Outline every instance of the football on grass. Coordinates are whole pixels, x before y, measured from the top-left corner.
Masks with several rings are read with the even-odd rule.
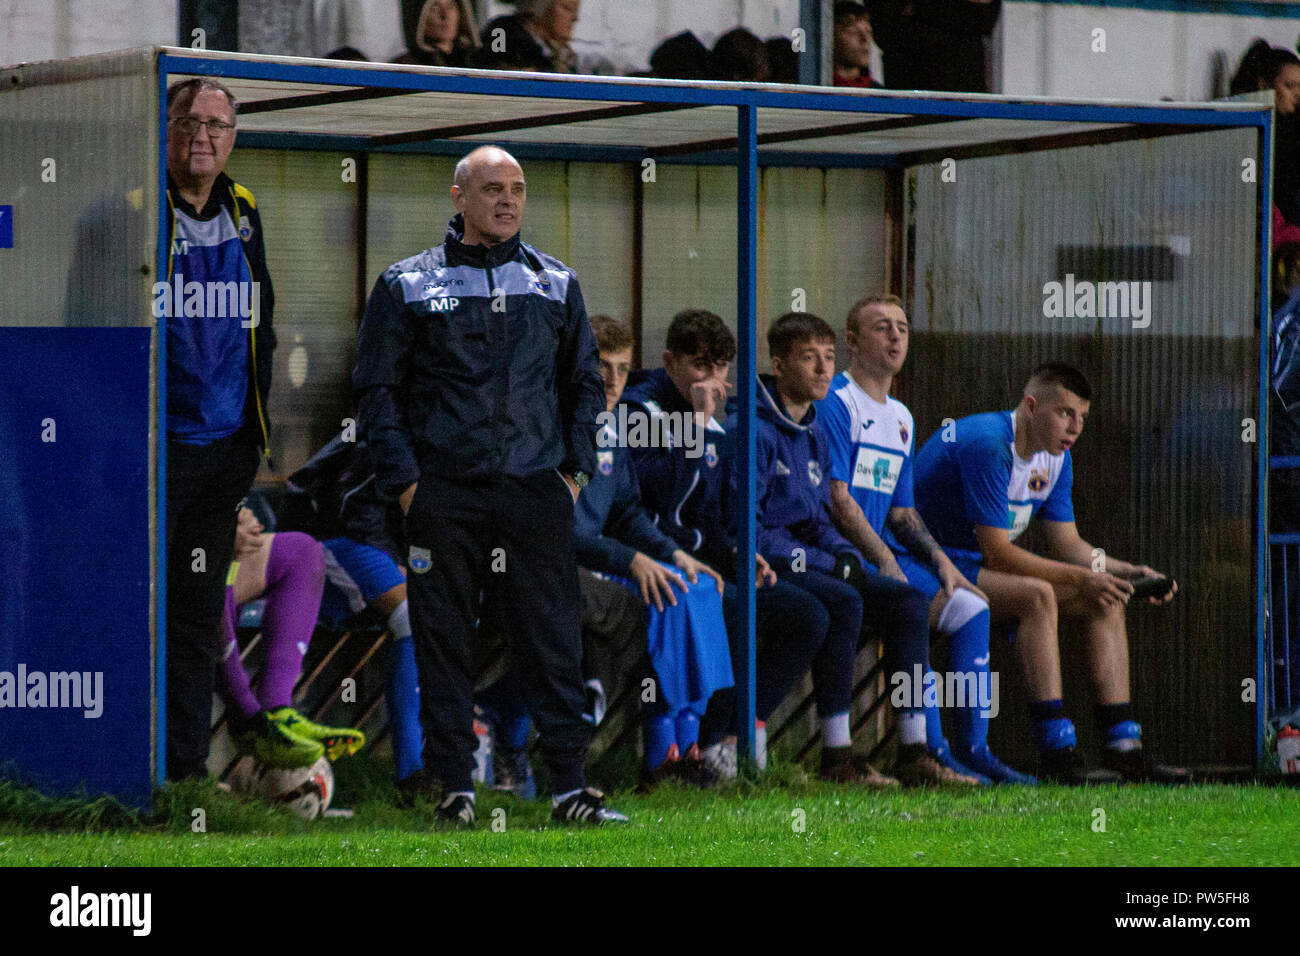
[[[335,784],[332,768],[328,760],[322,756],[313,765],[288,770],[271,768],[245,760],[246,767],[241,765],[229,780],[236,790],[253,793],[272,803],[286,807],[302,818],[312,820],[329,808],[333,796]]]

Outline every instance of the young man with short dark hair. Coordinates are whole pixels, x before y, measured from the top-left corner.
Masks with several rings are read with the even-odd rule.
[[[730,435],[717,419],[725,410],[728,389],[727,375],[736,350],[734,337],[720,317],[703,309],[689,309],[676,314],[668,330],[662,367],[634,377],[626,390],[620,412],[631,426],[628,438],[644,502],[660,530],[672,537],[683,550],[719,570],[729,581],[734,580],[736,564],[729,509],[731,473],[735,463]],[[759,647],[756,706],[761,767],[765,733],[764,718],[779,705],[791,686],[783,675],[803,673],[824,639],[829,623],[823,606],[810,594],[779,580],[759,552],[757,559],[756,625]],[[701,723],[699,741],[706,763],[725,779],[736,775],[734,693],[725,689],[715,694]],[[728,582],[722,596],[734,668],[743,649],[737,630],[736,587]],[[803,658],[803,665],[772,666],[773,654]],[[646,440],[634,440],[635,427],[639,427]]]
[[[1077,531],[1072,500],[1073,468],[1070,451],[1078,441],[1091,407],[1091,387],[1081,371],[1054,361],[1034,369],[1016,409],[968,416],[932,436],[917,456],[915,489],[918,509],[951,560],[988,595],[992,615],[1018,619],[1016,641],[1029,688],[1042,775],[1064,783],[1114,782],[1128,780],[1180,783],[1190,779],[1186,769],[1165,766],[1146,757],[1140,729],[1132,714],[1125,614],[1136,580],[1160,576],[1148,566],[1131,564],[1098,552]],[[1074,725],[1065,715],[1059,662],[1057,614],[1083,618],[1096,696],[1095,718],[1102,739],[1102,771],[1089,774],[1078,751]],[[1013,543],[1036,515],[1040,517],[1050,556],[1039,556]],[[1172,600],[1177,584],[1166,579],[1164,593],[1149,599],[1159,605]]]

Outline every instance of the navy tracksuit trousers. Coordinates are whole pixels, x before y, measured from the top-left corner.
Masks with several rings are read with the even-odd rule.
[[[474,757],[472,651],[481,599],[503,603],[492,609],[493,619],[501,622],[513,666],[522,677],[550,771],[553,793],[581,788],[589,731],[582,717],[584,702],[579,588],[573,540],[573,501],[567,484],[556,470],[547,470],[523,477],[507,476],[461,481],[422,475],[406,518],[407,586],[421,693],[421,716],[425,734],[424,767],[450,791],[471,791]]]

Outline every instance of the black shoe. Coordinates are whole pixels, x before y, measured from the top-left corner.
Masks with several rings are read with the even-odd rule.
[[[715,788],[722,782],[721,776],[706,764],[701,755],[698,744],[692,744],[685,754],[681,757],[677,767],[677,775],[680,780],[690,786],[704,789]]]
[[[651,793],[659,784],[669,781],[681,779],[681,759],[677,744],[673,743],[669,748],[664,760],[658,767],[651,769],[642,765],[639,776],[638,791],[642,793]]]
[[[629,822],[626,816],[604,806],[604,795],[601,791],[588,787],[575,793],[554,807],[551,816],[554,821],[567,824],[572,823],[589,823],[599,825],[609,823],[625,823]]]
[[[1083,758],[1074,747],[1047,750],[1041,753],[1039,763],[1039,776],[1054,783],[1076,786],[1117,783],[1123,782],[1124,778],[1120,773],[1107,769],[1088,770]]]
[[[436,824],[440,828],[469,830],[473,828],[476,820],[475,803],[473,797],[463,794],[450,794],[439,804],[435,812]]]
[[[1191,772],[1185,768],[1166,765],[1147,758],[1142,746],[1123,752],[1108,748],[1103,748],[1101,754],[1101,763],[1108,769],[1121,775],[1126,781],[1133,782],[1181,785],[1192,782]]]
[[[395,784],[398,792],[397,805],[405,809],[412,809],[419,799],[435,804],[440,800],[442,793],[442,784],[425,769],[421,768]]]

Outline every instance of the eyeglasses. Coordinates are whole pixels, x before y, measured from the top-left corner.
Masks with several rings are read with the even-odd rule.
[[[192,117],[182,117],[171,120],[191,139],[198,134],[200,127],[206,126],[209,138],[215,141],[221,139],[235,129],[235,125],[216,120],[202,121]]]

